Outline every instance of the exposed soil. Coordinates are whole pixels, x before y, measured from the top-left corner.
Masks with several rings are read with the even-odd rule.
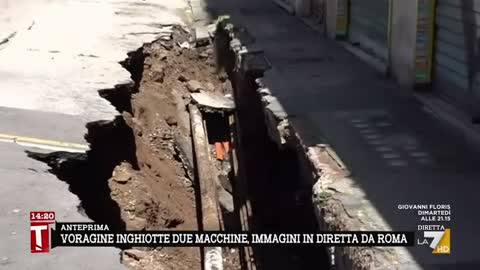
[[[125,122],[132,128],[135,140],[137,164],[123,163],[116,167],[109,182],[112,199],[118,203],[122,219],[129,230],[196,230],[198,226],[193,179],[186,169],[189,157],[180,151],[177,138],[190,143],[189,126],[185,105],[190,102],[188,86],[198,84],[207,91],[230,92],[231,87],[225,75],[217,76],[212,46],[193,48],[182,48],[178,45],[189,39],[188,33],[179,28],[175,28],[170,41],[160,40],[147,44],[140,50],[132,54],[124,64],[136,82],[132,92],[130,105],[125,103],[125,99],[115,98],[115,94],[103,92],[106,96],[118,109],[122,109]],[[132,269],[201,269],[200,249],[196,248],[173,247],[150,250],[128,250],[123,252],[123,262]],[[138,65],[143,61],[143,66]]]
[[[161,39],[146,45],[134,52],[122,64],[130,71],[135,82],[99,91],[100,95],[110,101],[121,113],[114,121],[98,121],[89,123],[86,137],[91,149],[85,154],[58,152],[47,154],[28,152],[31,157],[49,163],[52,172],[70,185],[70,190],[81,199],[80,209],[94,221],[107,224],[115,230],[197,230],[199,222],[197,215],[198,187],[194,181],[192,144],[189,119],[186,105],[190,103],[190,93],[199,89],[226,94],[236,94],[236,117],[238,132],[233,147],[239,153],[237,178],[242,178],[248,188],[240,187],[242,195],[237,200],[236,206],[244,204],[247,196],[251,204],[252,230],[258,232],[314,232],[318,230],[311,203],[311,182],[302,182],[298,158],[292,149],[280,149],[268,137],[260,101],[256,95],[256,85],[254,81],[258,74],[235,74],[228,62],[222,64],[220,60],[234,59],[226,54],[214,59],[214,48],[210,45],[194,48],[183,46],[189,37],[188,33],[176,26],[170,40]],[[200,248],[174,247],[161,247],[153,248],[136,247],[122,251],[122,262],[130,269],[194,270],[201,269],[202,260]],[[248,261],[256,264],[256,269],[310,269],[312,264],[328,270],[327,254],[323,248],[298,248],[281,247],[255,249]],[[247,265],[242,249],[225,249],[223,254],[225,270],[241,269]],[[228,126],[210,112],[205,118],[215,128],[207,130],[211,143],[228,139],[212,136],[228,132],[219,127]],[[232,214],[223,204],[222,220],[226,230],[237,230],[237,225],[228,223],[238,218],[238,206]],[[226,183],[224,189],[231,193],[236,193],[237,185],[230,186]],[[222,171],[224,163],[216,161],[216,171]],[[217,71],[217,63],[230,74]],[[234,92],[229,78],[236,80]]]
[[[190,92],[199,89],[225,94],[233,91],[226,73],[217,72],[211,44],[196,48],[179,46],[189,39],[189,34],[179,27],[174,27],[171,39],[162,38],[130,53],[128,58],[120,64],[131,72],[134,83],[118,85],[111,89],[100,90],[99,94],[111,102],[120,113],[113,121],[96,121],[87,124],[88,133],[84,136],[91,149],[85,153],[54,152],[46,154],[27,151],[29,157],[45,162],[50,166],[50,172],[69,185],[70,191],[80,198],[79,212],[97,222],[107,224],[113,231],[136,230],[198,230],[197,214],[198,188],[194,182],[192,145],[189,115],[186,109],[190,101]],[[121,260],[129,269],[196,270],[202,268],[200,248],[176,247],[159,247],[155,248],[133,247],[122,251]],[[239,269],[238,249],[226,249],[224,253],[224,269],[230,270]]]

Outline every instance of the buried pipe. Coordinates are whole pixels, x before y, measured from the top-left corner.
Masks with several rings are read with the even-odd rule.
[[[204,231],[219,231],[220,227],[219,214],[217,204],[216,188],[213,171],[212,172],[209,156],[207,136],[206,135],[201,112],[196,106],[190,104],[189,108],[191,124],[191,128],[196,164],[196,168],[200,192],[201,216],[200,228]],[[223,270],[222,249],[219,247],[205,247],[203,251],[204,257],[204,270]]]

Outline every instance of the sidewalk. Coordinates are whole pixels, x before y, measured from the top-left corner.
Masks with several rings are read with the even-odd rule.
[[[480,238],[480,233],[475,230],[480,221],[474,207],[480,204],[478,193],[480,186],[479,152],[451,127],[430,115],[410,93],[397,87],[395,83],[380,76],[371,68],[333,41],[325,39],[306,26],[297,18],[288,14],[269,1],[248,0],[240,1],[207,1],[207,8],[214,11],[215,15],[229,14],[234,24],[246,27],[255,40],[254,47],[262,49],[274,68],[266,72],[262,81],[272,94],[267,110],[271,111],[278,119],[283,119],[285,115],[315,165],[314,151],[319,144],[330,144],[351,173],[321,184],[320,190],[329,190],[343,205],[347,230],[385,230],[414,231],[419,224],[442,224],[452,229],[451,244],[452,254],[447,256],[433,255],[427,246],[406,249],[396,248],[382,253],[387,262],[376,261],[378,270],[397,264],[400,269],[413,269],[418,266],[422,269],[474,269],[479,267],[480,263],[475,247]],[[422,222],[415,211],[398,210],[398,204],[450,204],[452,222]]]

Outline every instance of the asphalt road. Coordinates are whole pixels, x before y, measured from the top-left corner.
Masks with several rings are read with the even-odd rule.
[[[127,52],[135,50],[145,42],[152,41],[159,35],[159,24],[184,23],[186,3],[182,0],[158,0],[138,1],[104,0],[100,1],[88,0],[2,0],[0,4],[0,44],[0,71],[0,176],[2,183],[0,194],[0,269],[121,269],[119,250],[112,248],[54,248],[50,254],[30,254],[29,212],[33,210],[55,211],[58,221],[88,221],[89,219],[78,212],[79,199],[68,190],[68,185],[48,172],[47,165],[27,157],[25,150],[48,153],[67,143],[85,146],[86,123],[99,120],[112,120],[118,113],[110,103],[99,96],[97,91],[130,81],[130,75],[118,62],[124,60]],[[12,137],[24,138],[23,144],[14,143]]]

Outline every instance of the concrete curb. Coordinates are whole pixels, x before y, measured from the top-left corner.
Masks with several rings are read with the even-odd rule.
[[[360,49],[347,42],[342,42],[338,42],[347,50],[366,63],[372,67],[383,76],[389,76],[389,66],[378,59],[372,56]],[[298,16],[301,22],[313,30],[317,32],[321,35],[326,35],[326,24],[321,24],[317,23],[314,19],[310,17],[306,17]],[[295,15],[295,9],[283,0],[273,0],[271,1],[292,15]]]
[[[307,26],[321,35],[325,35],[326,33],[326,26],[327,25],[318,23],[311,17],[300,17],[301,21]]]
[[[349,178],[349,172],[340,165],[341,161],[335,160],[324,145],[306,146],[291,120],[276,97],[272,95],[268,85],[264,82],[263,77],[276,72],[261,50],[257,49],[255,54],[249,52],[249,47],[256,45],[254,44],[245,45],[237,33],[237,27],[230,23],[228,16],[217,21],[217,33],[227,33],[230,43],[228,48],[234,57],[234,69],[243,73],[247,71],[262,74],[256,81],[258,87],[257,92],[263,104],[264,114],[270,137],[280,148],[287,147],[297,150],[298,157],[305,162],[300,166],[306,169],[305,175],[312,175],[317,182],[313,187],[313,196],[312,200],[316,210],[317,220],[322,231],[356,231],[360,230],[369,231],[387,231],[391,229],[367,198],[365,192],[358,187],[353,179]],[[406,248],[394,248],[344,247],[342,248],[330,249],[336,269],[421,269],[411,256]]]
[[[367,53],[361,49],[357,47],[356,47],[349,43],[344,41],[340,41],[339,44],[345,48],[348,51],[360,59],[367,64],[372,67],[383,76],[388,76],[389,72],[389,68],[387,64]]]
[[[467,114],[459,109],[443,100],[439,97],[435,97],[434,95],[416,93],[414,96],[417,100],[423,104],[425,110],[430,114],[451,126],[454,130],[458,130],[467,140],[473,146],[480,145],[480,126],[472,124]]]
[[[282,0],[272,0],[273,3],[284,10],[288,13],[293,15],[295,12],[294,8],[284,1]]]

